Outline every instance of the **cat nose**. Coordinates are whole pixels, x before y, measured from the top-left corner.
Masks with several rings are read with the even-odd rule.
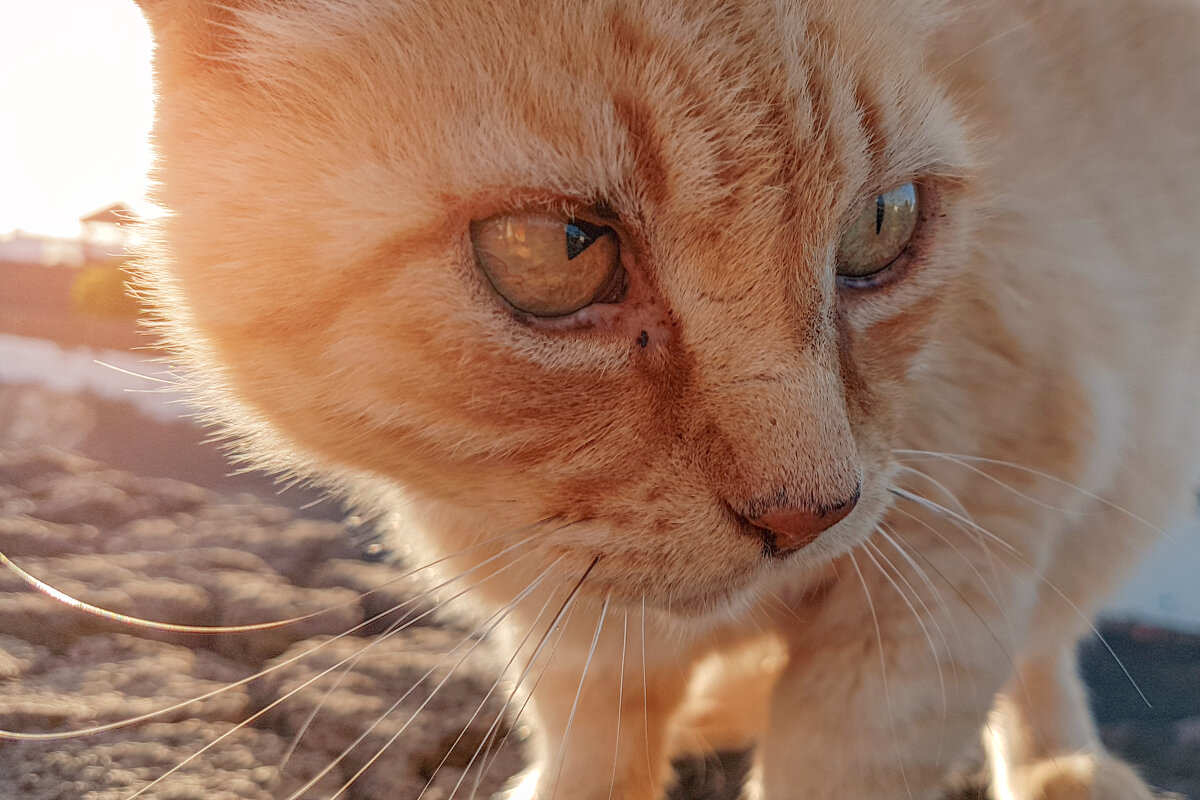
[[[760,530],[768,551],[772,555],[784,555],[795,551],[811,543],[822,533],[846,517],[854,508],[859,498],[860,491],[858,487],[846,498],[831,506],[823,506],[799,504],[777,508],[757,516],[745,517],[749,522]]]

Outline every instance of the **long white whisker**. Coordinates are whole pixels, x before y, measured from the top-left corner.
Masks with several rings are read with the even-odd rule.
[[[497,677],[460,733],[432,774],[436,775],[445,764],[471,725],[482,711],[488,700],[503,681],[505,675],[517,658],[522,649],[533,634],[547,609],[555,596],[550,592],[535,616],[527,632],[514,649],[513,654],[499,672]],[[503,718],[508,706],[507,702],[502,705],[499,712],[489,727],[460,776],[449,796],[452,799],[476,760],[491,741],[496,729]],[[422,790],[416,800],[421,800],[432,783],[432,778]],[[543,576],[560,563],[562,556],[552,563]]]
[[[925,612],[936,625],[935,621],[927,606],[916,591],[894,564],[874,543],[868,540],[864,551],[887,581],[897,592],[916,620],[925,638],[934,663],[942,693],[943,709],[943,717],[946,712],[945,682],[939,654],[930,631],[923,617],[906,593],[879,560],[883,560],[917,598]],[[948,643],[938,627],[938,633],[947,653],[951,652]]]
[[[178,378],[174,380],[168,380],[154,376],[142,374],[98,359],[93,359],[93,363],[119,373],[134,377],[151,382],[163,384],[171,389],[177,390],[181,387]],[[143,392],[150,391],[163,392],[165,387],[157,387],[153,390],[136,390],[128,389],[125,391],[138,391]]]
[[[612,800],[615,790],[617,771],[619,763],[620,745],[622,722],[625,668],[626,664],[626,651],[628,627],[628,611],[626,610],[623,618],[622,641],[618,695],[616,729],[612,773],[610,779],[610,790],[608,800]]]
[[[955,504],[956,510],[968,519],[972,519],[970,512],[953,491],[948,488],[945,484],[924,472],[913,467],[903,464],[899,464],[900,470],[915,475],[939,489]]]
[[[1037,569],[1014,548],[984,529],[972,523],[971,528],[985,533],[993,539],[1009,548],[1011,556],[1015,559],[1042,583],[1062,599],[1080,618],[1103,645],[1147,707],[1153,706],[1117,654],[1092,621],[1071,599]],[[893,493],[911,500],[936,513],[941,513],[954,519],[965,522],[961,516],[937,504],[908,492],[891,488]]]
[[[647,769],[647,773],[653,780],[654,770],[650,750],[650,725],[648,715],[649,704],[648,699],[648,674],[646,658],[646,607],[645,596],[643,593],[641,601],[641,623],[640,627],[641,639],[641,654],[643,701],[642,705],[644,720],[643,738]]]
[[[1170,539],[1174,538],[1170,533],[1155,525],[1136,513],[1102,496],[1047,472],[1013,462],[979,456],[910,449],[895,449],[894,453],[923,456],[950,461],[969,469],[971,465],[965,462],[985,463],[1004,467],[1039,477],[1075,491],[1090,499],[1094,500],[1143,525],[1160,535]],[[1019,494],[1015,489],[998,480],[999,485]]]
[[[460,591],[449,598],[415,617],[409,616],[393,624],[386,633],[302,683],[273,701],[237,725],[218,736],[168,770],[153,781],[125,799],[132,800],[162,782],[224,740],[327,675],[348,664],[356,663],[368,650],[417,623],[507,569],[511,564],[502,567],[476,584]],[[242,681],[223,688],[223,691],[264,676],[309,656],[331,643],[345,637],[359,629],[420,599],[419,595],[382,612],[356,627]],[[469,573],[465,572],[442,584],[447,584]],[[434,587],[429,591],[436,591],[439,587]]]
[[[946,639],[934,617],[916,590],[894,563],[873,542],[867,541],[867,553],[881,573],[896,590],[916,619],[927,642],[928,647],[934,662],[939,684],[941,699],[941,722],[943,734],[948,712],[948,705],[945,680],[940,658],[927,626],[910,600],[875,557],[871,551],[878,555],[914,595],[935,627],[948,655],[952,653]],[[943,736],[939,736],[936,760],[940,763]]]
[[[211,626],[178,624],[145,619],[99,607],[69,595],[31,574],[0,552],[0,566],[6,567],[34,589],[64,604],[82,612],[130,626],[162,631],[205,635],[258,632],[294,624],[318,617],[349,605],[353,605],[395,583],[409,578],[446,560],[507,537],[528,531],[549,521],[544,519],[530,525],[512,530],[466,548],[453,555],[447,556],[406,572],[354,598],[308,614],[287,619],[231,626]]]
[[[1049,13],[1049,9],[1000,32],[977,44],[941,67],[938,72],[939,77],[963,60],[969,57],[979,50],[990,46],[1000,40],[1033,26]]]
[[[914,493],[908,492],[906,498],[918,503],[925,502],[925,508],[949,519],[961,530],[969,534],[979,547],[988,564],[988,568],[995,582],[1000,583],[995,556],[981,533],[993,541],[999,542],[1015,554],[1016,550],[997,535],[976,523],[969,514],[957,514],[944,506]],[[1017,638],[1011,618],[1004,610],[1004,619],[1014,646]],[[980,574],[980,579],[991,594],[990,587]],[[969,565],[969,560],[954,548]],[[911,518],[917,519],[912,515],[897,509]],[[932,527],[924,523],[927,528],[933,531]],[[997,606],[1001,607],[1000,602],[996,600]],[[937,534],[941,538],[948,543],[945,538]]]
[[[0,730],[0,741],[60,741],[105,732],[135,725],[176,711],[194,703],[201,702],[244,685],[286,667],[342,638],[349,636],[369,626],[399,609],[416,602],[426,596],[460,580],[476,570],[505,555],[512,550],[532,541],[537,537],[529,537],[488,558],[479,564],[420,593],[395,607],[381,612],[305,652],[275,664],[254,674],[230,683],[220,688],[157,710],[123,720],[71,731],[37,733],[33,734],[14,731]],[[418,619],[433,613],[432,609],[422,614]]]
[[[333,685],[327,689],[323,698],[313,709],[300,727],[280,760],[280,767],[284,766],[290,759],[308,729],[328,699],[352,672],[359,659],[356,657],[353,662],[349,663]],[[384,638],[407,627],[453,602],[464,594],[464,590],[431,608],[413,621],[406,617],[391,624],[384,633]],[[485,577],[481,583],[507,569],[507,565],[490,576]],[[493,537],[489,541],[493,541],[498,537]],[[360,656],[367,651],[360,651]],[[554,564],[558,563],[557,559]]]
[[[596,556],[575,584],[544,632],[516,682],[505,703],[506,708],[510,704],[524,679],[532,668],[554,632],[558,633],[538,675],[510,724],[510,729],[515,728],[517,723],[531,699],[536,688],[549,665],[558,646],[565,634],[574,602],[587,578],[600,560],[600,556]],[[469,800],[474,800],[483,778],[497,760],[500,750],[507,741],[507,734],[495,749],[490,761],[486,761],[477,773]]]
[[[890,728],[896,753],[900,761],[901,775],[910,800],[913,796],[908,781],[898,734],[896,730],[894,709],[891,698],[881,628],[875,606],[867,583],[853,551],[847,554],[859,578],[865,594],[872,619],[878,645],[877,649],[882,677],[882,683]]]
[[[328,800],[333,800],[345,792],[401,736],[449,680],[457,669],[483,642],[486,638],[529,593],[534,591],[544,574],[526,587],[514,600],[494,613],[441,658],[349,745],[299,789],[290,795],[287,800],[296,800],[337,766],[360,744],[431,675],[456,651],[469,641],[474,642],[452,667],[401,727],[357,770],[346,781]]]
[[[995,542],[1007,550],[1016,553],[1016,548],[990,531],[964,516],[933,501],[903,489],[892,486],[888,489],[892,494],[915,503],[930,510],[958,521]]]
[[[888,542],[913,570],[938,603],[946,617],[953,625],[954,619],[941,592],[932,582],[925,570],[910,556],[902,545],[898,532],[886,523],[881,521],[878,532],[881,537]]]
[[[570,735],[584,686],[610,604],[611,596],[606,596],[600,612],[596,627],[582,671],[576,693],[559,749],[557,769],[554,781],[549,796],[553,798],[567,754]]]
[[[981,477],[997,486],[1034,505],[1048,510],[1076,516],[1079,512],[1075,509],[1066,508],[1043,501],[988,473],[970,464],[952,459],[948,459],[953,463],[975,473]],[[946,486],[923,471],[917,469],[905,463],[901,463],[900,468],[905,471],[919,476],[923,479],[939,488],[950,496],[954,496]],[[956,502],[961,509],[962,505],[955,497]],[[911,462],[913,458],[899,460]],[[922,457],[922,460],[930,460],[929,457]]]

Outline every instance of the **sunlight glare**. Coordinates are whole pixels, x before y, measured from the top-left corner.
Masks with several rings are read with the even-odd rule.
[[[151,41],[147,27],[134,0],[45,0],[8,5],[0,32],[0,180],[0,234],[16,229],[67,236],[79,233],[78,217],[110,203],[123,200],[141,214],[151,211],[146,202],[147,174],[151,159],[148,137],[152,118]]]

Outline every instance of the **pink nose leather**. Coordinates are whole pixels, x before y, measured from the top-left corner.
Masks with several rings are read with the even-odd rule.
[[[753,524],[774,534],[775,539],[774,544],[781,552],[793,551],[805,546],[813,541],[823,532],[846,517],[853,510],[858,498],[857,493],[835,508],[816,510],[801,508],[786,508],[773,511],[749,520]]]

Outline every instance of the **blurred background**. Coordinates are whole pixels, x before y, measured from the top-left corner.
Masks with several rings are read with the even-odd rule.
[[[8,10],[0,38],[0,270],[0,438],[14,444],[44,443],[75,451],[144,475],[176,477],[211,488],[277,495],[274,482],[262,475],[234,475],[217,447],[208,443],[169,383],[169,366],[137,324],[138,307],[126,291],[126,263],[136,246],[137,221],[158,213],[147,197],[152,114],[151,37],[134,0],[59,0],[20,4]],[[277,498],[287,506],[309,506],[316,497],[295,489]],[[308,507],[308,515],[335,516],[341,512],[333,503]]]
[[[234,472],[171,387],[168,363],[138,329],[136,304],[126,293],[126,263],[137,244],[136,220],[157,214],[147,197],[152,109],[151,40],[134,0],[49,0],[9,5],[0,32],[0,450],[43,444],[83,454],[145,477],[173,477],[223,492],[251,492],[315,518],[340,519],[341,508],[299,488],[281,492],[267,476]],[[1171,721],[1175,737],[1192,735],[1200,752],[1200,649],[1194,634],[1200,634],[1200,524],[1194,514],[1177,522],[1106,613],[1106,631],[1141,684],[1164,683],[1171,694],[1150,716]],[[1097,692],[1115,700],[1100,710],[1101,719],[1116,725],[1148,716],[1106,654],[1084,669]],[[1149,747],[1135,736],[1108,728],[1106,735],[1115,748]],[[1165,659],[1176,659],[1178,669],[1161,671]]]

